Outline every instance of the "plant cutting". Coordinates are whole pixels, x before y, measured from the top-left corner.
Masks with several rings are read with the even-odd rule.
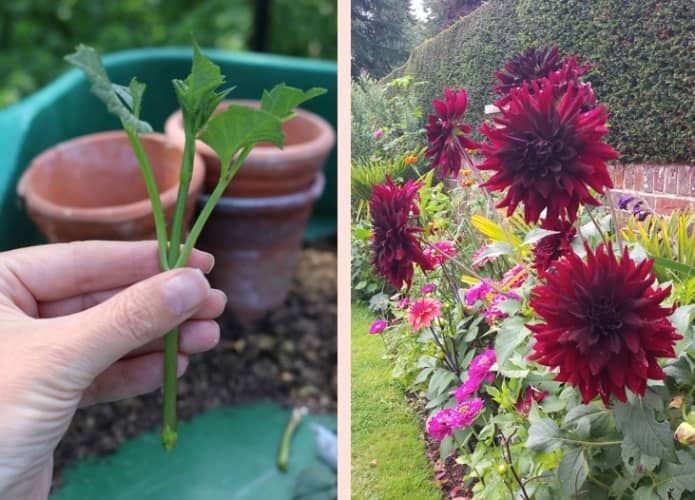
[[[315,88],[305,91],[282,84],[263,92],[259,110],[233,104],[212,118],[213,112],[233,88],[216,90],[226,82],[219,67],[203,54],[194,39],[191,73],[183,80],[176,79],[172,82],[182,111],[185,135],[179,186],[173,218],[169,226],[166,221],[149,159],[143,147],[140,135],[153,133],[152,125],[140,119],[141,104],[146,85],[133,78],[127,87],[110,81],[99,56],[93,48],[82,45],[65,58],[83,71],[91,83],[91,90],[121,122],[138,161],[152,206],[156,230],[161,271],[184,267],[214,207],[250,152],[258,143],[267,142],[282,148],[284,141],[282,124],[294,116],[293,108],[312,98],[325,93],[325,89]],[[187,236],[183,225],[186,196],[192,175],[196,139],[200,139],[213,149],[220,158],[220,175],[218,183],[210,195]],[[165,335],[164,397],[161,441],[165,450],[172,450],[177,444],[177,419],[176,415],[178,330],[174,329]]]

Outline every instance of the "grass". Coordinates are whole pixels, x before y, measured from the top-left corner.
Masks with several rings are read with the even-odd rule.
[[[433,469],[426,456],[421,427],[418,417],[409,406],[402,387],[391,378],[391,366],[383,357],[383,344],[379,338],[367,335],[368,327],[375,318],[363,306],[353,305],[352,310],[352,498],[364,500],[412,498],[420,500],[441,499],[441,494],[432,479]]]

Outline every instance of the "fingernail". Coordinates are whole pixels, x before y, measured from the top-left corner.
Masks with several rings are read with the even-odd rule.
[[[199,306],[204,300],[207,295],[209,285],[202,272],[198,269],[194,269],[189,268],[181,271],[164,284],[164,298],[171,310],[176,315],[181,315]]]
[[[212,289],[211,291],[217,295],[221,297],[225,305],[226,305],[227,301],[228,300],[226,295],[222,290],[216,289]]]
[[[177,377],[181,377],[185,372],[189,364],[189,360],[188,356],[183,355],[179,354],[177,357]]]
[[[213,254],[207,253],[205,254],[210,257],[210,263],[208,267],[205,271],[205,274],[209,274],[212,270],[214,268],[215,262],[215,258]]]

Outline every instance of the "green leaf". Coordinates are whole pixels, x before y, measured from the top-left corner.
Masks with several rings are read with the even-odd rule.
[[[220,92],[214,90],[225,82],[225,78],[222,74],[219,67],[202,53],[194,38],[193,43],[193,59],[191,73],[183,80],[176,79],[172,81],[182,110],[184,121],[184,126],[191,129],[191,133],[195,134],[204,127],[217,106],[233,88],[226,89]]]
[[[642,401],[636,397],[634,403],[625,404],[617,402],[613,410],[616,425],[626,438],[630,439],[635,443],[642,453],[675,462],[676,458],[673,436],[673,432],[668,422],[657,422],[654,410],[646,408]]]
[[[270,91],[264,90],[261,100],[261,109],[275,116],[283,122],[291,119],[294,115],[293,110],[301,104],[309,100],[326,93],[326,89],[320,88],[312,88],[306,91],[294,87],[290,87],[283,83],[281,83],[272,88]]]
[[[521,246],[529,246],[534,244],[547,236],[555,234],[559,234],[559,231],[548,230],[540,228],[534,228],[526,234]]]
[[[584,483],[588,475],[588,464],[582,448],[572,448],[565,453],[558,468],[558,479],[561,484],[562,491],[565,496],[571,497],[575,497]]]
[[[676,453],[680,464],[667,463],[660,472],[659,477],[659,484],[656,491],[661,494],[662,498],[671,498],[680,499],[684,491],[695,492],[695,456],[687,451],[680,450]]]
[[[661,459],[642,452],[639,446],[629,437],[625,435],[621,449],[621,457],[627,469],[630,474],[636,474],[640,471],[646,470],[651,471],[657,467],[661,461]]]
[[[571,427],[577,424],[579,420],[586,418],[592,420],[610,412],[596,403],[591,403],[587,405],[581,404],[574,407],[569,410],[563,420],[563,427]]]
[[[650,258],[654,259],[656,265],[674,271],[680,275],[689,277],[695,275],[695,268],[679,262],[660,256],[650,255]]]
[[[525,320],[522,316],[513,316],[503,321],[495,339],[495,349],[498,366],[502,367],[506,361],[520,344],[526,340],[531,333],[529,329],[524,326]]]
[[[525,446],[538,452],[547,453],[559,448],[562,446],[563,442],[560,438],[560,429],[554,421],[548,418],[544,418],[536,421],[531,425],[528,431],[528,437]]]
[[[90,90],[105,104],[109,112],[118,117],[125,128],[129,128],[138,133],[150,133],[154,130],[148,123],[139,119],[140,103],[146,86],[134,78],[127,87],[111,83],[98,54],[93,48],[80,44],[74,53],[65,56],[66,60],[82,70],[91,84]]]
[[[239,105],[231,104],[228,109],[212,118],[200,138],[212,148],[219,156],[223,170],[227,168],[236,154],[242,149],[252,146],[260,142],[269,142],[279,147],[283,146],[284,136],[281,122],[274,116],[264,111]]]

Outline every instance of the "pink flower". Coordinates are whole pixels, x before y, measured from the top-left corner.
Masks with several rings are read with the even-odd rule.
[[[515,407],[522,416],[527,417],[531,409],[532,401],[539,403],[549,394],[548,391],[541,391],[532,386],[528,386],[523,394],[523,398],[520,394],[518,401],[515,403]]]
[[[454,424],[457,418],[455,408],[444,408],[437,413],[428,421],[427,428],[428,434],[437,440],[442,441],[447,436],[451,436],[453,433],[453,428],[452,424]]]
[[[522,285],[528,275],[528,273],[523,265],[520,264],[515,266],[506,272],[503,276],[502,284],[504,288],[508,289],[512,288],[516,288]]]
[[[454,397],[459,403],[464,401],[478,391],[482,383],[482,378],[470,377],[462,384],[458,387],[454,393]]]
[[[409,297],[404,297],[396,304],[396,308],[399,309],[405,309],[409,306],[411,301]]]
[[[454,258],[458,255],[456,249],[453,243],[448,241],[440,241],[434,243],[429,247],[424,250],[425,255],[429,258],[432,267],[443,264],[448,258]]]
[[[429,283],[422,287],[421,292],[423,294],[427,294],[432,292],[436,290],[437,286],[433,283]]]
[[[493,290],[490,284],[491,280],[485,277],[483,280],[469,288],[465,293],[465,297],[467,305],[471,306],[475,304],[478,300],[486,300],[487,295],[493,291]]]
[[[388,322],[385,320],[377,320],[372,323],[369,328],[368,333],[371,334],[378,334],[384,331],[384,329],[388,326]]]
[[[373,135],[374,139],[378,141],[379,140],[382,138],[383,134],[383,130],[381,129],[377,129],[374,133]]]
[[[496,321],[509,317],[506,313],[502,312],[498,307],[500,303],[508,299],[521,300],[520,296],[514,292],[506,292],[505,294],[497,293],[490,301],[487,308],[484,311],[484,315],[488,324],[491,325]]]
[[[429,327],[433,319],[441,315],[441,303],[435,299],[426,297],[416,300],[410,307],[408,314],[408,320],[413,330],[417,331],[423,327]]]
[[[469,367],[468,372],[469,377],[483,379],[487,377],[491,368],[496,361],[496,354],[494,349],[489,349],[473,358]]]
[[[470,426],[482,410],[485,402],[479,397],[466,401],[460,402],[456,408],[456,415],[452,427],[459,428]]]

